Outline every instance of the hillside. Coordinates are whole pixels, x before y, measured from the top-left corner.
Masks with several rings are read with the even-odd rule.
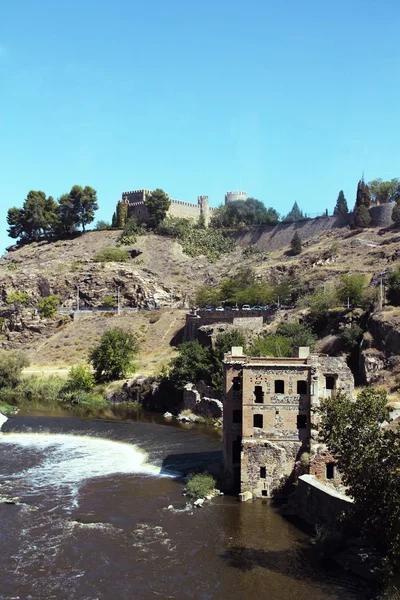
[[[393,230],[376,230],[351,231],[344,228],[319,232],[303,243],[303,253],[293,257],[286,246],[269,252],[263,243],[262,251],[257,252],[257,242],[250,253],[244,245],[212,264],[205,257],[192,258],[184,254],[180,245],[171,239],[150,234],[140,237],[132,247],[125,247],[134,256],[126,263],[97,263],[92,260],[97,251],[116,246],[120,231],[92,231],[68,240],[32,243],[9,252],[0,260],[0,290],[1,346],[5,348],[18,348],[27,351],[31,359],[32,369],[66,368],[85,359],[88,349],[104,330],[112,325],[130,328],[139,333],[142,340],[142,349],[139,366],[143,372],[151,372],[173,355],[174,350],[170,343],[184,325],[184,311],[178,309],[188,308],[198,286],[218,284],[222,279],[234,274],[240,266],[252,267],[260,279],[296,279],[300,288],[305,292],[344,273],[366,273],[373,281],[377,281],[378,273],[400,263],[400,233]],[[77,285],[79,287],[80,307],[101,307],[104,297],[117,295],[117,288],[120,288],[122,308],[145,307],[154,303],[164,309],[156,313],[139,311],[118,316],[95,313],[72,320],[65,314],[53,319],[42,319],[37,313],[36,306],[40,297],[50,294],[59,294],[63,306],[69,309],[76,308]],[[28,292],[29,302],[28,307],[16,307],[7,305],[7,296],[16,291]],[[392,310],[390,318],[396,325],[398,317]]]

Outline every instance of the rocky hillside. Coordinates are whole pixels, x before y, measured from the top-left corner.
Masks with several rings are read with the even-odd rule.
[[[68,240],[32,243],[9,252],[0,260],[0,303],[1,347],[6,348],[22,348],[29,353],[34,368],[63,368],[85,359],[89,346],[111,324],[135,329],[142,337],[142,370],[153,371],[159,363],[173,355],[171,340],[177,336],[184,323],[184,312],[180,309],[188,307],[198,286],[218,284],[220,280],[234,274],[240,265],[252,267],[260,279],[296,279],[304,292],[347,273],[363,272],[369,276],[373,284],[378,281],[378,274],[400,262],[400,231],[375,229],[356,231],[343,228],[321,232],[305,241],[301,255],[292,256],[288,248],[249,252],[249,247],[241,247],[212,264],[205,257],[192,258],[185,255],[180,245],[171,239],[150,234],[140,237],[133,247],[125,247],[132,255],[127,263],[98,263],[93,260],[95,253],[106,248],[115,247],[120,233],[116,231],[92,231]],[[134,312],[119,316],[94,314],[75,320],[63,313],[52,319],[44,319],[36,312],[39,298],[52,294],[59,294],[63,308],[75,309],[78,285],[81,307],[99,308],[107,296],[116,297],[120,287],[122,309],[157,305],[164,309],[156,313]],[[365,349],[380,356],[379,370],[390,368],[386,357],[398,353],[398,338],[393,332],[398,328],[399,314],[386,310],[370,317],[371,341],[365,340]],[[17,291],[27,292],[29,299],[27,307],[9,305],[6,298]],[[392,340],[383,348],[382,339]]]

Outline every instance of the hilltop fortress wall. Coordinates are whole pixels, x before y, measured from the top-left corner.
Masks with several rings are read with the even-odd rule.
[[[351,226],[354,221],[354,214],[350,214],[343,216],[320,217],[302,220],[291,223],[279,223],[275,225],[266,225],[249,227],[242,231],[235,231],[231,234],[238,245],[243,246],[254,245],[261,250],[270,251],[289,246],[294,235],[297,231],[303,241],[313,237],[322,232],[338,228],[345,228]],[[201,215],[203,215],[207,226],[215,208],[209,206],[208,196],[198,196],[197,204],[171,199],[171,204],[168,212],[169,216],[198,220]],[[148,213],[144,201],[149,190],[142,189],[133,191],[123,192],[121,203],[128,204],[128,215],[144,221],[148,220]],[[394,203],[385,204],[372,206],[369,210],[372,219],[371,226],[383,228],[392,225],[391,215]],[[238,192],[227,192],[225,199],[226,203],[241,199],[247,196],[246,192]]]
[[[244,231],[233,232],[232,235],[238,245],[245,247],[253,244],[261,250],[271,251],[290,246],[291,241],[296,231],[303,241],[313,237],[322,232],[334,229],[340,228],[344,229],[352,225],[354,221],[354,217],[351,212],[349,215],[341,216],[320,217],[289,223],[280,223],[276,225],[265,225],[254,227]],[[391,216],[394,203],[372,206],[369,210],[372,219],[371,226],[380,228],[389,227],[393,222]]]

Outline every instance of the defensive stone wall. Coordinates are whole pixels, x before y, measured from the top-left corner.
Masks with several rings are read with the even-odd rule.
[[[259,328],[260,322],[267,323],[271,321],[274,314],[274,310],[256,311],[211,311],[200,310],[186,314],[186,322],[184,332],[184,341],[192,341],[197,339],[197,332],[199,328],[208,325],[213,325],[225,323],[230,323],[239,328]]]

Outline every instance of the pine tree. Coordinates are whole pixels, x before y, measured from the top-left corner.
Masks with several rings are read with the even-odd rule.
[[[334,211],[334,215],[347,215],[349,211],[348,210],[347,200],[346,199],[342,190],[339,193]]]
[[[150,227],[156,227],[163,221],[167,214],[171,204],[171,202],[167,194],[161,189],[156,189],[147,195],[144,203],[148,211],[149,215],[149,223]]]
[[[291,241],[291,249],[293,254],[295,255],[299,255],[302,251],[302,243],[300,235],[296,232],[293,237]]]

